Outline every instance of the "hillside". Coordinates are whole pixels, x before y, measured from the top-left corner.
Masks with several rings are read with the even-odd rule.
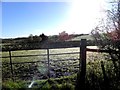
[[[94,40],[94,38],[90,35],[79,35],[81,36],[72,37],[74,38],[67,40],[70,41],[80,41],[82,39],[90,40]]]

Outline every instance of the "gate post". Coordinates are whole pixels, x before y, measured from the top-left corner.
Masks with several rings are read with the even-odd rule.
[[[11,77],[14,82],[13,76],[13,72],[12,61],[11,55],[11,51],[9,50],[10,62],[11,73]]]
[[[81,67],[81,72],[82,80],[85,81],[86,69],[86,46],[87,44],[86,39],[81,39],[80,52],[80,60],[81,64],[80,69]]]
[[[86,48],[87,44],[86,39],[81,39],[80,48],[80,56],[79,67],[79,71],[77,75],[76,87],[75,90],[84,90],[85,88],[85,84],[86,70]]]
[[[49,53],[49,49],[47,49],[47,53],[48,65],[48,76],[50,79],[50,64]]]

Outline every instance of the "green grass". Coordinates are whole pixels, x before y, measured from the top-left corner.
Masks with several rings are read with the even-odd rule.
[[[100,61],[101,62],[102,60],[104,63],[105,71],[110,81],[110,87],[114,90],[120,89],[120,84],[119,86],[120,80],[117,79],[117,78],[114,71],[114,67],[112,63],[107,57],[109,55],[100,53],[87,52],[87,68],[86,73],[86,86],[90,88],[93,90],[104,88],[104,81],[103,74]],[[11,77],[10,65],[3,65],[2,70],[3,68],[3,77],[8,77],[10,78],[3,81],[3,87],[6,88],[11,88],[9,89],[14,90],[13,88],[17,89],[15,88],[26,88],[26,83],[27,85],[28,80],[32,80],[33,76],[37,74],[39,75],[39,73],[35,71],[41,66],[38,66],[43,64],[39,63],[29,64],[31,63],[23,64],[14,64],[13,67],[14,71],[14,75],[18,75],[15,82],[12,82],[10,79],[11,79],[10,75]],[[76,75],[72,76],[67,76],[69,77],[64,76],[60,78],[55,78],[57,79],[52,78],[51,80],[57,83],[51,83],[53,84],[48,83],[41,89],[40,90],[54,90],[50,88],[54,88],[60,90],[64,90],[67,88],[69,88],[69,90],[74,90],[75,85]],[[75,61],[70,60],[66,61],[57,61],[59,60],[66,59],[70,59],[79,58],[79,54],[66,54],[62,55],[56,55],[50,56],[50,61],[52,61],[50,65],[54,65],[58,67],[63,67],[68,65],[72,65],[70,66],[68,68],[68,72],[74,72],[75,69],[76,69],[73,65],[77,65],[79,64],[79,60]],[[46,60],[47,62],[47,56],[35,56],[31,57],[18,57],[12,58],[12,61],[15,62],[27,62],[31,61]],[[32,55],[41,54],[45,54],[48,52],[45,50],[24,50],[20,51],[13,51],[12,54],[13,56],[24,55]],[[50,50],[50,54],[66,53],[73,52],[79,52],[80,49],[78,48],[68,48],[66,49],[52,49]],[[10,54],[7,52],[2,52],[3,57],[4,56],[8,56]],[[25,79],[22,75],[24,75],[28,74],[31,73],[29,77]],[[5,62],[9,62],[9,58],[7,59],[3,58],[2,61]],[[45,81],[43,80],[42,82],[40,79],[39,84]],[[62,71],[62,68],[60,72],[64,72]],[[34,89],[38,90],[40,89],[36,89],[37,87]],[[76,73],[72,73],[74,74]],[[38,80],[37,78],[36,80]],[[53,61],[54,60],[56,61]],[[78,71],[78,68],[77,69]],[[24,79],[26,80],[23,80]]]
[[[84,35],[82,36],[78,36],[74,38],[73,38],[70,40],[68,41],[80,41],[81,39],[94,40],[94,38],[90,35]]]
[[[60,77],[62,78],[52,78],[48,80],[46,84],[43,85],[43,87],[39,88],[46,80],[36,80],[37,84],[35,86],[34,85],[32,90],[75,90],[76,80],[76,74],[73,74],[75,75]],[[91,62],[87,63],[86,81],[85,83],[86,85],[87,90],[103,90],[105,88],[103,75],[101,67],[100,61],[93,61],[95,62]],[[120,82],[115,75],[112,62],[110,61],[104,61],[104,65],[106,74],[110,81],[109,80],[110,85],[110,89],[108,90],[120,90],[119,82]],[[3,86],[4,88],[8,88],[12,90],[17,90],[22,88],[22,90],[27,90],[27,88],[30,83],[30,80],[29,82],[27,81],[23,81],[19,80],[15,82],[11,81],[3,82]]]
[[[71,82],[76,78],[76,75],[71,75],[73,76],[67,76],[63,78],[59,78],[46,80],[38,80],[34,81],[37,83],[34,85],[33,84],[32,90],[57,90],[55,89],[62,90],[67,90],[65,89],[70,90],[74,90],[74,88],[75,82]],[[6,82],[3,82],[2,84],[4,89],[2,90],[6,89],[4,90],[8,89],[13,90],[17,90],[22,89],[23,90],[27,90],[29,85],[31,82],[19,81],[14,82],[10,80]]]
[[[79,53],[77,54],[71,54],[55,55],[51,55],[49,56],[50,60],[50,66],[51,68],[55,68],[56,69],[61,68],[61,70],[60,72],[66,72],[74,73],[79,70],[78,69],[77,67],[76,69],[74,65],[77,65],[78,68],[79,64],[79,60],[74,61],[69,59],[80,59],[79,58]],[[40,73],[38,69],[42,67],[40,66],[44,63],[39,62],[35,63],[15,64],[12,65],[14,72],[15,75],[18,75],[19,78],[15,78],[17,79],[22,78],[22,76],[30,74],[32,74],[30,77],[29,75],[30,79],[32,75],[33,76],[39,72]],[[33,56],[31,57],[12,57],[12,61],[13,63],[18,62],[16,63],[21,62],[28,62],[43,61],[47,61],[47,56]],[[12,52],[12,56],[31,55],[35,55],[46,54],[47,52],[47,50],[23,50],[21,51],[14,51]],[[50,49],[50,54],[69,53],[72,52],[79,52],[80,49],[78,48],[64,48],[66,49],[62,48],[64,49]],[[4,58],[2,59],[3,65],[3,76],[6,77],[10,77],[11,75],[11,71],[10,64],[6,64],[5,66],[4,62],[8,62],[8,63],[10,62],[9,58]],[[103,57],[102,54],[101,55],[97,53],[89,52],[87,52],[87,64],[89,61],[94,62],[96,60],[101,60],[100,56],[101,57]],[[10,54],[7,52],[2,52],[3,57],[4,56],[8,56]],[[68,70],[66,71],[63,69],[62,69],[63,67],[67,67]],[[64,61],[60,61],[63,59],[67,59],[69,60]],[[48,65],[46,63],[45,65],[46,69]],[[101,58],[103,59],[105,58]]]
[[[69,59],[74,59],[79,58],[79,54],[64,54],[62,55],[51,55],[49,56],[50,60],[50,67],[53,68],[57,69],[58,68],[62,68],[67,66],[68,70],[69,68],[68,72],[72,72],[74,71],[74,67],[72,67],[73,65],[77,65],[79,64],[79,60],[75,61],[70,61]],[[40,66],[44,63],[38,62],[36,63],[30,63],[14,64],[12,65],[14,72],[14,74],[18,76],[20,78],[15,78],[17,79],[21,79],[22,77],[22,76],[30,74],[32,74],[32,75],[28,77],[31,78],[31,76],[35,76],[33,75],[39,72],[40,73],[38,69],[42,67]],[[30,57],[12,57],[12,61],[13,63],[24,62],[29,62],[42,61],[46,61],[47,63],[47,56],[34,56]],[[46,54],[47,52],[47,50],[24,50],[20,51],[12,51],[12,56],[31,55],[35,55]],[[9,63],[10,62],[9,58],[4,58],[2,59],[3,65],[3,76],[5,77],[9,77],[9,79],[11,75],[10,71],[11,72],[10,64],[4,64],[5,62]],[[79,52],[79,48],[68,48],[66,49],[50,49],[50,54],[68,53],[73,52]],[[7,52],[2,52],[2,55],[5,56],[9,56],[9,53]],[[63,59],[67,59],[69,60],[64,61],[60,61]],[[49,65],[45,64],[46,68],[47,68],[47,66]],[[65,71],[63,70],[61,69],[61,71]],[[70,66],[67,65],[72,65]]]
[[[23,50],[21,51],[12,51],[12,56],[30,55],[34,55],[47,54],[47,50]],[[34,56],[30,57],[14,57],[16,58],[13,57],[12,60],[14,62],[21,62],[24,61],[22,62],[29,61],[34,61],[43,60],[47,60],[47,56]],[[67,49],[50,49],[50,54],[67,53],[68,52],[79,52],[79,48],[69,48]],[[59,59],[72,58],[74,56],[74,58],[78,58],[78,55],[73,54],[72,56],[72,54],[70,55],[66,55],[68,54],[64,55],[55,56],[54,54],[54,56],[50,56],[50,59]],[[9,52],[2,52],[2,56],[4,57],[5,56],[9,56]],[[2,62],[9,62],[9,58],[5,59],[7,58],[3,58],[2,60]]]

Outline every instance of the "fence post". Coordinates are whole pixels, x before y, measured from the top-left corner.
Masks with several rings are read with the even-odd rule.
[[[50,66],[49,55],[49,49],[47,49],[47,53],[48,65],[48,76],[50,79]]]
[[[11,76],[11,77],[14,82],[13,76],[13,72],[12,61],[11,55],[11,51],[9,50],[10,62]]]
[[[103,74],[104,82],[105,87],[104,85],[105,90],[108,89],[109,90],[109,81],[107,75],[106,76],[104,65],[102,60],[101,62],[101,66]]]
[[[80,48],[80,59],[79,63],[80,67],[79,65],[79,71],[77,75],[76,87],[75,90],[84,90],[85,88],[85,83],[86,69],[86,46],[87,44],[86,39],[81,39]]]

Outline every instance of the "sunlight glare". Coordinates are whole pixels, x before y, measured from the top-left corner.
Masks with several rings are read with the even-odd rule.
[[[62,31],[60,30],[65,31],[69,33],[90,33],[90,32],[97,24],[98,20],[101,16],[101,12],[103,8],[102,8],[104,4],[104,0],[73,0],[71,3],[71,7],[68,12],[69,12],[68,17],[65,21],[66,22],[61,22],[63,23],[55,28],[55,29],[60,32]]]

